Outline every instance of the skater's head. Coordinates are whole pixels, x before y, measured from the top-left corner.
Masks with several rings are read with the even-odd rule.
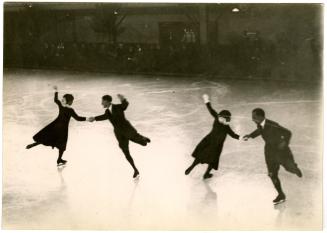
[[[231,121],[231,115],[230,111],[226,110],[223,110],[219,112],[218,117],[221,119],[219,120],[223,123],[227,123],[226,124]]]
[[[257,108],[253,110],[252,113],[252,119],[255,123],[260,124],[263,120],[264,122],[265,117],[265,113],[263,109],[259,108]]]
[[[69,94],[65,94],[63,97],[62,102],[63,104],[72,105],[74,100],[74,99],[73,95]]]
[[[102,106],[105,108],[109,108],[112,102],[112,97],[109,95],[104,95],[102,98]]]

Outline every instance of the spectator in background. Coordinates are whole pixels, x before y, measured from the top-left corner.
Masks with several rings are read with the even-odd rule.
[[[135,61],[136,59],[135,54],[136,54],[133,46],[131,44],[128,48],[127,54],[125,62],[127,63],[125,63],[126,65],[126,69],[130,71],[134,69],[135,67]]]
[[[137,44],[135,54],[135,59],[136,71],[143,71],[144,69],[144,52],[142,47],[140,46],[142,45]]]
[[[192,33],[191,35],[190,31],[188,31],[185,27],[183,36],[182,41],[182,42],[188,44],[188,43],[192,43]]]
[[[50,48],[48,43],[46,42],[43,43],[42,52],[42,58],[41,65],[44,66],[48,66],[50,52]]]
[[[76,68],[80,62],[81,58],[79,57],[81,56],[79,52],[78,45],[75,41],[73,44],[72,42],[71,49],[71,59],[72,57],[71,63],[71,67],[72,67]]]
[[[119,43],[117,48],[116,49],[116,59],[115,66],[118,71],[122,70],[124,69],[125,63],[124,56],[125,58],[124,49],[124,45],[121,43]]]
[[[190,43],[196,43],[196,36],[192,29],[191,28],[189,33],[190,35]]]
[[[153,54],[154,60],[152,62],[152,66],[154,71],[158,71],[160,70],[161,56],[161,48],[159,44],[157,44],[153,46]]]
[[[81,60],[80,66],[78,66],[82,69],[84,69],[84,68],[87,63],[87,51],[85,43],[81,43],[79,46],[80,62]]]

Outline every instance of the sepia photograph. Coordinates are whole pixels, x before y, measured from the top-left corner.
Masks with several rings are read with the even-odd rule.
[[[324,3],[300,3],[154,2],[108,2],[4,1],[3,5],[2,182],[2,230],[185,230],[189,231],[218,230],[323,230],[323,138],[324,130],[323,81]]]

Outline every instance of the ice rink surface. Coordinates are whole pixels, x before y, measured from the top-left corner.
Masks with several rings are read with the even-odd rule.
[[[183,230],[251,230],[258,229],[319,230],[322,226],[322,92],[319,84],[272,81],[219,79],[199,77],[171,77],[40,71],[11,70],[4,73],[3,124],[3,215],[2,224],[4,229],[87,229],[116,230],[120,229]],[[251,110],[257,106],[265,109],[267,117],[290,129],[293,134],[290,145],[297,163],[304,175],[302,179],[280,168],[280,179],[288,200],[281,205],[273,206],[272,201],[277,195],[267,174],[263,151],[264,143],[261,137],[245,142],[227,138],[221,158],[219,169],[211,180],[203,181],[202,176],[207,166],[201,164],[187,177],[183,173],[193,160],[190,155],[197,144],[211,129],[213,120],[200,97],[205,93],[209,94],[214,108],[218,111],[228,108],[232,113],[231,129],[242,135],[252,132],[256,126],[251,120]],[[63,158],[69,160],[66,167],[58,169],[56,165],[57,151],[42,145],[26,151],[25,146],[32,141],[32,136],[57,117],[58,109],[53,100],[53,85],[57,85],[60,97],[67,92],[75,96],[73,107],[78,114],[84,116],[95,116],[105,112],[100,103],[102,95],[110,93],[118,103],[116,93],[124,94],[130,103],[125,115],[140,133],[150,137],[152,142],[146,147],[131,143],[130,150],[140,174],[139,179],[133,180],[133,172],[119,148],[109,121],[88,123],[71,120],[67,148]]]

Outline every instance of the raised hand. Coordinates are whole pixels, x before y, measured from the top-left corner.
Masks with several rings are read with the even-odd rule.
[[[120,94],[117,94],[117,96],[121,102],[122,101],[126,98],[122,95]]]
[[[205,94],[202,96],[204,103],[206,103],[210,102],[209,97],[207,94]]]

